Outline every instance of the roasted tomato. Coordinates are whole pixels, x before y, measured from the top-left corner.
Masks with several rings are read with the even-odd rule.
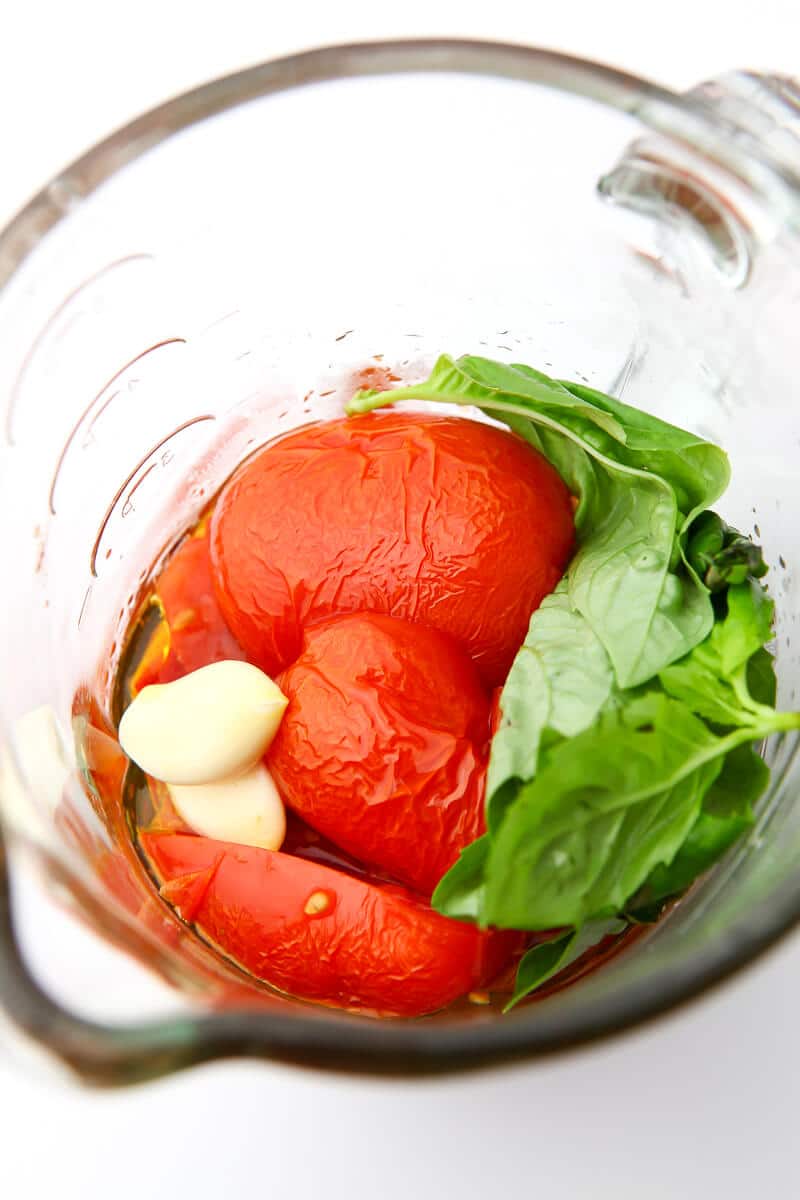
[[[489,703],[472,662],[453,640],[427,627],[367,612],[341,618],[307,629],[301,655],[277,680],[290,702],[266,761],[286,803],[311,826],[361,861],[429,895],[463,848],[483,832],[483,796],[489,725]]]
[[[377,885],[322,865],[280,853],[220,842],[186,833],[140,834],[141,845],[162,882],[161,894],[217,947],[252,974],[293,995],[343,1007],[372,1010],[383,1015],[416,1016],[442,1008],[465,993],[494,979],[518,942],[514,935],[484,932],[434,913],[423,901],[397,885]]]
[[[493,690],[491,695],[489,723],[490,727],[490,738],[493,738],[498,731],[502,720],[502,710],[501,706],[502,688],[497,687]]]
[[[304,428],[271,445],[243,466],[222,492],[211,522],[211,553],[217,597],[229,626],[250,658],[273,676],[299,655],[305,625],[348,612],[372,611],[422,623],[454,637],[473,658],[487,685],[501,683],[526,632],[530,615],[560,579],[572,549],[574,529],[570,494],[552,466],[521,439],[495,427],[465,419],[403,413],[379,412]]]
[[[170,682],[202,666],[225,659],[244,659],[245,655],[224,620],[214,593],[209,552],[208,529],[201,526],[201,532],[185,539],[168,561],[155,582],[154,590],[163,608],[165,624],[153,639],[132,680],[134,693],[150,684]]]

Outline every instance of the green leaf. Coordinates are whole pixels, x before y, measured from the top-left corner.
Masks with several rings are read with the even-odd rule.
[[[672,785],[644,800],[627,807],[617,831],[617,841],[601,871],[597,873],[586,901],[588,911],[597,914],[610,910],[621,911],[630,896],[647,876],[654,863],[668,861],[682,844],[696,818],[705,793],[719,772],[721,760],[717,758],[704,763]]]
[[[774,605],[762,585],[755,581],[747,581],[736,586],[730,587],[726,593],[727,611],[725,619],[715,625],[711,641],[718,656],[722,672],[729,677],[749,660],[751,656],[771,639]]]
[[[747,689],[750,695],[755,702],[765,707],[774,708],[776,703],[777,685],[773,655],[765,648],[761,648],[755,652],[748,662],[746,670],[745,680]]]
[[[682,701],[695,713],[721,726],[736,726],[753,721],[753,714],[744,709],[738,696],[731,683],[721,677],[719,657],[708,639],[681,660],[659,672],[659,679],[665,691],[674,698]]]
[[[748,735],[737,733],[718,738],[684,705],[657,692],[640,697],[618,711],[606,715],[592,728],[549,749],[535,779],[521,787],[496,836],[491,838],[485,866],[484,922],[512,928],[545,929],[561,925],[579,926],[605,911],[619,911],[659,862],[670,863],[697,818],[704,795],[717,775],[724,755]]]
[[[749,825],[753,818],[753,806],[766,789],[770,776],[769,768],[752,743],[744,743],[731,751],[726,757],[721,771],[705,798],[703,805],[703,813],[724,821],[731,818],[743,818]]]
[[[606,937],[615,936],[624,931],[626,922],[616,919],[590,922],[580,930],[555,930],[551,938],[530,948],[521,959],[517,971],[514,991],[511,998],[504,1008],[504,1012],[508,1012],[522,999],[529,995],[592,948],[602,942]]]
[[[764,704],[753,697],[748,688],[749,661],[763,650],[763,643],[770,639],[773,605],[762,586],[753,580],[729,588],[726,594],[726,612],[714,626],[710,636],[681,660],[661,670],[659,676],[661,684],[670,695],[686,703],[695,712],[720,726],[743,726],[764,718]],[[769,696],[773,690],[765,678],[764,661],[761,657],[753,670],[756,683],[759,687],[759,675],[764,676],[761,685]]]
[[[521,402],[523,408],[533,404],[542,416],[570,426],[576,421],[576,427],[584,432],[589,425],[601,430],[614,440],[624,441],[625,432],[614,417],[576,396],[560,383],[544,374],[522,364],[506,364],[477,356],[463,356],[457,360],[448,355],[440,355],[427,381],[418,385],[394,389],[387,393],[358,392],[346,407],[349,414],[367,411],[386,403],[394,403],[408,398],[443,400],[462,405],[501,408],[507,404],[512,411],[516,402]]]
[[[725,525],[719,516],[710,509],[700,513],[690,527],[687,538],[686,549],[686,560],[699,577],[703,578],[723,549],[725,541]]]
[[[624,449],[616,451],[616,456],[630,466],[660,476],[668,481],[675,493],[679,511],[688,514],[685,524],[689,525],[694,515],[707,507],[723,494],[730,480],[730,466],[726,455],[720,448],[691,433],[585,385],[565,381],[564,386],[577,397],[614,417],[625,431]]]
[[[769,769],[751,745],[744,744],[731,751],[726,757],[722,770],[706,796],[701,812],[683,844],[670,864],[661,864],[656,867],[629,906],[633,919],[642,920],[640,911],[681,893],[720,859],[735,841],[753,825],[752,807],[765,790],[769,780]]]
[[[578,936],[576,930],[570,929],[565,932],[556,930],[551,940],[540,942],[525,953],[518,966],[513,994],[510,1000],[503,1009],[507,1012],[522,999],[533,992],[562,968],[572,947]]]
[[[450,918],[482,924],[483,890],[483,874],[489,847],[489,837],[484,835],[466,847],[461,853],[458,860],[439,882],[431,899],[431,905],[437,911]]]
[[[690,574],[672,570],[678,515],[674,492],[656,477],[628,476],[610,467],[597,490],[595,503],[603,515],[593,517],[591,535],[584,538],[567,571],[570,600],[584,616],[609,653],[619,687],[631,687],[649,680],[661,667],[682,656],[709,633],[713,623],[713,611],[706,590]]]
[[[562,432],[534,423],[529,416],[505,412],[501,418],[507,426],[527,441],[553,465],[578,503],[574,518],[579,540],[588,534],[594,521],[603,515],[598,493],[605,475],[605,468],[600,466],[582,447],[579,443],[564,436]]]
[[[716,513],[705,511],[693,522],[689,532],[686,554],[687,561],[711,592],[721,591],[732,585],[744,583],[748,578],[760,578],[768,572],[760,547],[734,529],[726,525]]]
[[[541,738],[546,727],[565,737],[570,737],[590,726],[608,701],[614,687],[613,671],[605,649],[584,618],[572,607],[566,585],[563,581],[532,616],[527,636],[515,659],[502,692],[501,721],[492,743],[487,782],[491,823],[491,798],[508,779],[531,779],[536,772]]]
[[[529,419],[513,419],[504,413],[504,420],[552,462],[573,494],[581,497],[575,518],[580,548],[568,568],[566,579],[573,607],[585,616],[594,634],[610,655],[619,686],[634,686],[649,679],[662,665],[680,657],[710,632],[714,615],[705,589],[692,574],[672,565],[681,558],[676,526],[679,519],[675,495],[663,481],[648,475],[631,474],[595,460],[575,442],[546,428],[535,427]]]

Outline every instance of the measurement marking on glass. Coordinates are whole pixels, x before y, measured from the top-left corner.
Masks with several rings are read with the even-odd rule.
[[[103,394],[129,369],[152,353],[169,345],[186,344],[186,339],[181,337],[172,337],[155,344],[142,351],[127,362],[104,384],[81,413],[66,439],[58,458],[51,483],[48,499],[49,508],[52,515],[56,512],[54,502],[57,481],[67,455],[81,426],[94,406]],[[121,393],[119,388],[100,407],[94,415],[87,431],[90,432],[95,422],[116,396]]]
[[[58,319],[83,290],[89,287],[111,271],[130,262],[155,260],[151,253],[138,252],[122,257],[102,267],[70,292],[50,315],[32,342],[24,357],[11,390],[11,394],[6,414],[5,437],[9,445],[15,445],[13,433],[13,418],[25,376],[40,346]]]
[[[189,428],[200,423],[217,420],[213,414],[205,414],[189,420],[180,425],[163,438],[143,456],[121,484],[106,510],[100,525],[90,553],[89,565],[92,576],[97,579],[96,561],[102,539],[109,521],[119,501],[145,463],[174,437]],[[146,474],[157,465],[153,464]],[[131,497],[136,489],[131,491]]]

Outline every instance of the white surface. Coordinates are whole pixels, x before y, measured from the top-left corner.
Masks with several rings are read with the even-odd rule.
[[[533,1066],[426,1083],[357,1081],[261,1065],[220,1064],[127,1093],[57,1092],[29,1079],[0,1075],[3,1195],[21,1200],[52,1196],[57,1200],[215,1199],[237,1195],[301,1200],[487,1200],[525,1196],[547,1200],[724,1200],[757,1197],[792,1200],[798,1195],[796,1132],[800,1093],[797,1024],[800,1005],[800,958],[796,941],[709,999],[659,1024],[597,1049]]]
[[[0,1063],[0,1172],[3,1194],[20,1200],[51,1194],[64,1199],[185,1195],[197,1200],[236,1193],[313,1197],[491,1197],[502,1193],[606,1200],[766,1196],[774,1200],[799,1194],[795,1150],[800,1068],[800,941],[795,937],[736,981],[667,1021],[597,1049],[540,1065],[428,1084],[375,1083],[320,1076],[254,1064],[221,1065],[125,1094],[66,1091]],[[533,42],[615,63],[680,88],[729,67],[745,65],[800,73],[800,22],[795,0],[764,0],[756,6],[679,0],[661,8],[633,1],[547,6],[527,0],[484,3],[407,0],[401,5],[337,3],[254,4],[232,0],[213,6],[146,0],[122,7],[79,0],[63,5],[7,0],[0,50],[0,127],[4,158],[0,182],[0,222],[61,165],[137,112],[186,87],[264,57],[321,42],[362,37],[445,33]]]

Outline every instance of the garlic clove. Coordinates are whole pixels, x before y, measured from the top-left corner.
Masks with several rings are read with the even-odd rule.
[[[151,685],[142,689],[125,712],[119,724],[119,741],[125,753],[149,775],[172,784],[190,785],[210,783],[250,769],[260,760],[274,738],[288,701],[275,683],[253,664],[227,659],[199,669],[171,683]]]
[[[263,764],[259,764],[244,774],[202,785],[169,785],[169,792],[173,803],[180,816],[197,833],[215,839],[272,850],[280,849],[286,833],[286,816],[284,806],[270,774]]]

